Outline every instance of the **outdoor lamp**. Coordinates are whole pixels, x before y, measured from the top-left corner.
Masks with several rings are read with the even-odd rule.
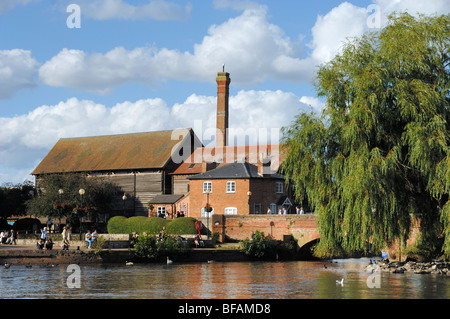
[[[79,191],[79,194],[83,196],[85,194],[85,190],[81,188]]]

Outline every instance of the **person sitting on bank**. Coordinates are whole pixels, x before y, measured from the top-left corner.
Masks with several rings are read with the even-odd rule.
[[[98,234],[97,230],[93,230],[95,231],[91,234],[91,244],[92,244],[96,243],[98,238]]]
[[[62,248],[64,250],[69,250],[70,245],[68,240],[67,237],[63,239]]]
[[[91,236],[92,238],[91,233],[89,229],[85,235],[85,240],[88,244],[88,249],[92,248],[91,247],[92,242],[91,240]]]
[[[204,243],[200,236],[200,235],[197,234],[194,240],[194,242],[196,246],[197,249],[200,245],[200,247],[204,247]]]
[[[16,233],[12,228],[9,235],[9,236],[6,242],[6,244],[8,244],[12,245],[13,241],[15,245],[17,244],[16,241],[16,237],[17,237]]]
[[[45,242],[44,241],[41,237],[37,243],[37,249],[41,250],[44,249]]]
[[[45,246],[46,250],[52,250],[54,242],[53,244],[53,242],[51,238],[49,238],[46,243]]]

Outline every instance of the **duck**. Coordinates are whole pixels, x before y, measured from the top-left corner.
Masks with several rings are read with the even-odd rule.
[[[167,264],[172,264],[173,263],[172,259],[171,261],[167,255]]]
[[[6,263],[4,265],[5,269],[9,269],[11,265],[12,264]]]
[[[126,266],[132,266],[133,264],[133,262],[126,261],[125,265],[126,263]]]
[[[343,278],[339,281],[340,280],[336,280],[336,283],[342,286],[343,286],[344,278]]]

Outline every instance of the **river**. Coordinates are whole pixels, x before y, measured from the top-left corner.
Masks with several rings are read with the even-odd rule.
[[[67,265],[27,266],[12,265],[8,269],[0,267],[0,290],[2,299],[41,299],[45,298],[64,299],[110,299],[114,298],[129,299],[324,299],[450,299],[450,276],[435,275],[399,274],[380,272],[370,274],[364,271],[369,259],[343,259],[328,263],[308,261],[271,262],[226,262],[204,263],[145,264],[123,265],[74,265],[69,269]]]

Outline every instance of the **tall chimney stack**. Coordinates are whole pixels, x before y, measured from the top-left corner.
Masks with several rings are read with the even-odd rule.
[[[220,147],[222,148],[227,145],[227,137],[228,121],[229,113],[228,109],[229,89],[229,85],[231,81],[229,73],[225,72],[223,67],[223,72],[218,72],[216,80],[217,84],[217,110],[216,141],[216,148]]]

